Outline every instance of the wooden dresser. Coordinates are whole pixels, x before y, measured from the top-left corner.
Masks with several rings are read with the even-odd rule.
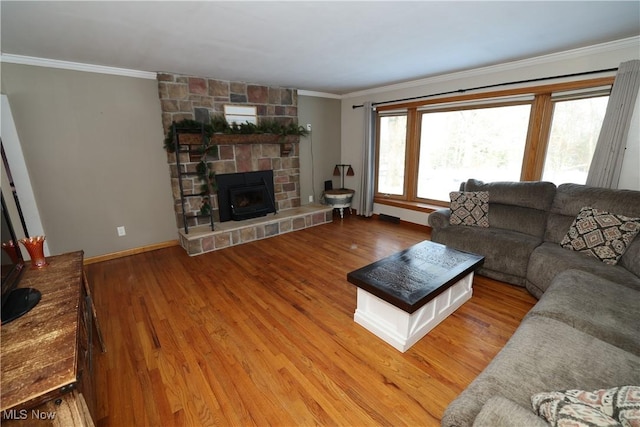
[[[83,285],[83,252],[80,251],[47,258],[49,265],[39,270],[27,267],[18,286],[37,288],[43,296],[37,306],[21,318],[1,327],[0,345],[1,383],[1,422],[3,426],[18,425],[93,426],[93,415],[95,411],[95,393],[93,385],[93,353],[91,301]]]

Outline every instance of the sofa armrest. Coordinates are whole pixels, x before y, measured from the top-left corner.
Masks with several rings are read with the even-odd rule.
[[[428,225],[435,229],[439,229],[450,226],[450,220],[451,210],[448,208],[442,208],[437,210],[430,213],[428,219]]]
[[[473,427],[514,427],[518,426],[541,427],[548,427],[549,425],[544,419],[538,416],[530,409],[526,408],[507,398],[500,396],[494,396],[487,401],[478,415],[474,420]]]

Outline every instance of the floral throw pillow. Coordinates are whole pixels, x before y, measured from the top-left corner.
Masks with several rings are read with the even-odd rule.
[[[451,200],[450,207],[451,213],[450,220],[450,224],[455,225],[460,225],[484,227],[489,227],[489,221],[488,217],[489,207],[489,193],[484,190],[479,192],[450,192],[450,199]]]
[[[543,418],[554,427],[597,427],[612,426],[635,427],[640,425],[640,386],[623,386],[609,389],[603,389],[594,391],[572,390],[538,393],[532,396],[531,400],[533,409],[537,415]]]
[[[632,218],[589,207],[583,207],[573,222],[560,244],[564,248],[585,253],[595,257],[607,264],[615,265],[624,253],[631,242],[640,230],[640,218]]]

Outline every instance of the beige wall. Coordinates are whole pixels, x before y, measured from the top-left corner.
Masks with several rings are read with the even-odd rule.
[[[173,212],[169,171],[164,150],[160,108],[156,80],[2,63],[1,90],[8,97],[51,255],[83,249],[87,258],[176,239],[176,227]],[[115,229],[119,226],[126,226],[126,236],[119,238]]]
[[[312,125],[312,131],[310,135],[300,138],[300,169],[301,205],[309,204],[309,195],[313,196],[315,202],[319,202],[321,196],[324,189],[324,181],[333,179],[332,175],[335,164],[340,163],[341,153],[340,131],[341,127],[341,101],[336,99],[298,95],[298,123],[306,128],[307,123]],[[334,187],[339,186],[339,180],[334,180]]]
[[[2,63],[1,92],[8,97],[47,241],[52,255],[83,249],[86,257],[103,255],[177,239],[177,230],[174,215],[168,164],[164,150],[160,103],[156,80]],[[324,180],[332,179],[333,166],[340,161],[341,146],[340,141],[341,100],[309,96],[298,96],[299,124],[312,123],[313,133],[300,139],[301,204],[307,204],[311,194],[317,202],[322,194]],[[125,225],[127,235],[119,238],[115,229]]]

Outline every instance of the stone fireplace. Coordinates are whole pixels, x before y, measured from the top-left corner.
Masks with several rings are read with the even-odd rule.
[[[172,123],[185,119],[207,122],[213,114],[223,114],[225,105],[236,105],[255,106],[259,120],[263,119],[276,120],[286,125],[292,122],[297,123],[297,91],[293,89],[271,87],[228,81],[168,74],[158,74],[158,81],[164,131],[168,131]],[[212,170],[217,174],[237,173],[268,170],[274,170],[274,192],[278,210],[288,209],[300,206],[299,171],[299,155],[298,142],[292,142],[290,151],[282,151],[282,145],[272,138],[265,140],[262,135],[230,135],[218,144],[218,156],[211,161]],[[171,169],[171,174],[177,227],[183,227],[182,207],[178,185],[175,154],[169,152],[168,159]],[[199,212],[203,200],[199,198],[189,198],[185,210],[189,213]],[[188,172],[193,172],[199,159],[191,159],[186,156],[180,158],[181,166]],[[187,188],[196,192],[200,186],[196,177],[187,182]],[[214,221],[219,222],[219,210],[216,196],[211,202],[214,212]],[[207,218],[192,219],[189,227],[207,224]]]
[[[297,93],[296,89],[273,87],[213,79],[163,73],[158,75],[158,86],[162,112],[162,121],[166,135],[173,122],[189,119],[207,122],[214,114],[223,114],[225,105],[251,106],[256,108],[258,119],[276,120],[284,125],[298,122]],[[272,135],[224,135],[219,138],[212,138],[212,142],[218,146],[217,156],[212,157],[209,165],[216,175],[265,171],[273,171],[273,193],[277,212],[295,216],[296,209],[301,209],[299,184],[300,180],[299,137],[287,137],[287,145]],[[287,225],[278,226],[276,234],[272,225],[266,233],[264,229],[238,234],[215,238],[202,229],[208,228],[210,233],[209,218],[189,218],[189,233],[180,232],[184,227],[181,196],[179,189],[176,153],[168,153],[168,162],[170,166],[176,223],[181,235],[181,244],[192,255],[206,252],[250,240],[247,236],[255,235],[257,239],[292,230],[293,226]],[[303,209],[303,220],[296,223],[305,227],[331,221],[331,215],[324,213],[320,216],[305,218],[309,213],[309,209]],[[190,158],[186,153],[180,155],[180,166],[183,172],[194,172],[199,159]],[[201,197],[189,197],[185,202],[185,213],[192,214],[199,212],[203,202]],[[198,193],[200,186],[197,176],[182,180],[184,192]],[[220,224],[220,210],[218,195],[211,200],[215,225]],[[229,229],[229,225],[219,228],[223,231]]]

